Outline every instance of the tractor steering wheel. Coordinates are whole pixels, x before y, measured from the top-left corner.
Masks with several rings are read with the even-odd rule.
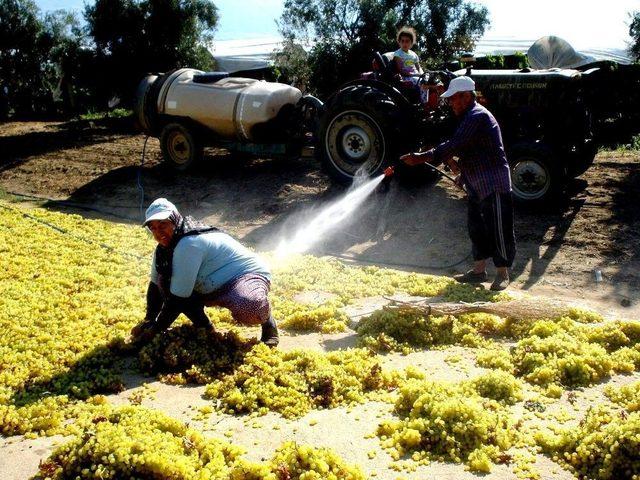
[[[389,61],[387,57],[383,56],[379,51],[375,51],[374,54],[374,59],[380,64],[383,69],[384,70],[388,69],[389,65]]]
[[[378,73],[378,78],[380,78],[384,81],[389,81],[392,76],[391,67],[391,63],[387,57],[383,55],[378,51],[373,52],[374,61],[378,63],[382,67]]]

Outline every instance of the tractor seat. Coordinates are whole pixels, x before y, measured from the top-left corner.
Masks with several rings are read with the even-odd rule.
[[[205,72],[207,73],[197,74],[193,76],[193,82],[201,84],[212,84],[229,77],[229,72]]]

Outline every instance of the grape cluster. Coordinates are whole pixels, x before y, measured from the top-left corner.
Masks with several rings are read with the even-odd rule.
[[[285,443],[277,449],[272,459],[266,464],[260,464],[244,461],[238,462],[231,474],[230,480],[280,480],[284,479],[293,480],[364,480],[365,476],[358,467],[346,464],[336,453],[329,449],[323,448],[318,449],[307,445],[301,445],[291,441]]]
[[[363,402],[367,397],[367,393],[395,387],[401,380],[402,376],[396,372],[390,373],[383,371],[377,358],[364,349],[352,349],[326,353],[301,350],[283,351],[271,349],[261,344],[252,348],[237,367],[207,385],[205,396],[217,400],[227,414],[250,413],[265,414],[271,410],[289,418],[300,417],[313,408],[327,408]]]
[[[625,385],[619,387],[609,386],[605,389],[605,394],[611,401],[625,409],[628,412],[640,412],[640,381],[638,381],[633,383]]]
[[[206,384],[223,374],[231,372],[243,362],[246,355],[257,342],[245,339],[232,329],[224,333],[195,327],[190,324],[184,324],[168,330],[157,336],[139,351],[139,365],[143,372],[157,375],[167,383],[178,384],[194,383],[199,384]]]
[[[539,433],[536,437],[538,444],[557,461],[565,465],[581,478],[605,480],[619,480],[623,479],[636,480],[640,477],[640,412],[628,413],[624,410],[613,409],[602,405],[589,410],[577,428],[558,428],[552,433]]]
[[[513,405],[523,399],[522,386],[522,382],[509,373],[498,370],[480,376],[471,381],[471,385],[478,394],[483,397],[495,400],[506,405]]]
[[[511,361],[515,374],[522,377],[528,382],[539,385],[560,384],[567,386],[580,386],[589,385],[608,377],[614,372],[629,372],[640,366],[640,338],[637,331],[639,322],[627,322],[619,321],[596,326],[580,325],[567,318],[560,321],[538,321],[530,328],[528,336],[519,341],[511,353]]]
[[[349,319],[345,313],[339,308],[343,305],[339,302],[326,302],[321,305],[305,305],[285,298],[277,297],[273,297],[272,304],[274,314],[279,320],[279,326],[288,330],[299,332],[303,332],[312,331],[324,333],[330,333],[343,332],[347,330]]]
[[[519,338],[518,342],[510,349],[506,349],[497,343],[487,343],[477,352],[476,359],[479,366],[510,372],[532,384],[547,387],[550,396],[558,399],[560,392],[558,386],[587,386],[609,377],[612,373],[630,373],[640,368],[640,321],[618,321],[589,325],[568,316],[552,320],[541,320],[518,324],[515,335],[512,329],[513,324],[505,323],[506,333],[504,338],[511,339]]]
[[[488,378],[475,383],[451,384],[437,383],[421,380],[408,381],[400,389],[395,409],[401,420],[384,421],[378,426],[377,433],[384,447],[390,449],[393,457],[397,459],[408,453],[413,453],[412,458],[420,463],[433,459],[465,462],[471,469],[485,472],[490,470],[492,464],[501,458],[501,454],[510,448],[516,440],[518,433],[506,407],[489,396],[501,398],[505,404],[515,400],[516,392],[488,391],[487,387],[495,383],[495,379]]]
[[[37,478],[55,480],[84,479],[158,478],[180,480],[235,480],[264,479],[268,480],[295,479],[328,479],[363,480],[364,476],[358,468],[344,463],[342,459],[329,449],[317,449],[289,441],[278,448],[271,460],[264,463],[251,463],[242,458],[243,450],[224,441],[202,437],[201,433],[189,428],[185,424],[160,413],[140,407],[121,407],[111,409],[91,418],[83,430],[76,435],[74,439],[56,449],[47,460],[41,462]]]
[[[398,351],[404,353],[419,349],[429,348],[435,346],[459,344],[470,346],[478,346],[484,343],[482,338],[474,326],[472,321],[483,314],[466,315],[463,319],[452,316],[439,317],[427,315],[423,309],[408,306],[399,308],[393,307],[386,307],[360,320],[356,330],[358,334],[360,345],[378,352]]]

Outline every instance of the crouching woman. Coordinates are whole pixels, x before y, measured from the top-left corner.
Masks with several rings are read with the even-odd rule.
[[[272,316],[268,295],[271,275],[268,267],[258,256],[227,234],[214,227],[204,225],[187,216],[183,217],[172,203],[160,197],[150,205],[146,212],[144,225],[150,230],[158,244],[154,253],[147,295],[147,307],[145,320],[132,329],[133,342],[144,342],[170,326],[182,312],[196,327],[213,328],[204,310],[204,306],[217,306],[229,309],[235,321],[247,325],[262,325],[261,341],[270,346],[276,346],[279,340],[276,322]]]

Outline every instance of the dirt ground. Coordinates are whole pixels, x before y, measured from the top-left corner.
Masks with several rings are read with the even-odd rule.
[[[203,164],[193,172],[176,174],[162,166],[157,139],[148,139],[144,166],[139,169],[144,138],[110,126],[89,123],[17,122],[0,125],[0,192],[28,195],[23,200],[38,203],[37,197],[55,200],[43,202],[47,207],[117,221],[138,223],[141,219],[139,181],[144,189],[144,207],[155,197],[167,196],[183,211],[218,225],[259,249],[273,249],[316,210],[345,191],[331,183],[310,155],[294,161],[256,160],[242,162],[221,151],[209,150]],[[592,169],[571,185],[571,198],[543,211],[516,211],[518,253],[513,272],[515,289],[586,304],[616,317],[639,318],[640,308],[640,209],[640,153],[601,153]],[[334,255],[344,259],[442,275],[463,271],[470,259],[465,224],[465,199],[444,180],[434,183],[410,186],[393,183],[388,193],[375,193],[357,215],[315,245],[312,253]],[[215,414],[206,420],[194,421],[194,412],[203,404],[202,387],[183,388],[161,384],[154,379],[133,375],[127,379],[127,391],[111,398],[114,403],[128,403],[128,396],[145,381],[158,391],[143,402],[215,435],[224,435],[231,441],[247,447],[253,460],[269,457],[275,446],[288,439],[335,448],[347,461],[358,463],[367,472],[385,480],[399,477],[457,479],[481,477],[465,471],[462,466],[436,462],[409,475],[388,470],[389,454],[368,455],[378,444],[375,438],[366,438],[381,417],[389,414],[390,405],[370,403],[353,408],[313,411],[295,423],[271,414],[259,419],[256,427],[240,417]],[[399,369],[411,364],[429,372],[433,379],[466,379],[479,374],[471,349],[453,348],[385,357],[385,366]],[[27,440],[15,437],[0,440],[0,468],[2,479],[22,480],[36,473],[39,460],[46,457],[60,437]],[[327,350],[354,345],[355,334],[351,331],[344,334],[328,335],[313,334],[283,337],[281,347]],[[544,480],[573,478],[546,457],[538,456],[537,465]],[[379,297],[355,304],[348,313],[354,320],[385,302]],[[585,391],[580,411],[602,396],[603,383]],[[507,480],[516,477],[506,466],[498,466],[486,479]],[[612,378],[613,383],[637,380],[637,375]],[[596,283],[594,270],[602,270],[603,282]],[[454,367],[448,360],[450,356],[461,358]],[[564,397],[557,408],[569,406]]]
[[[70,209],[84,215],[131,222],[140,221],[141,181],[145,204],[162,195],[174,201],[181,210],[214,223],[259,249],[272,249],[314,211],[345,191],[331,182],[311,155],[292,161],[262,159],[241,161],[220,150],[208,150],[203,164],[190,173],[173,173],[162,164],[157,138],[148,139],[144,167],[139,169],[145,137],[132,134],[112,120],[108,126],[103,122],[14,122],[0,125],[0,190],[66,201],[66,203],[48,202],[50,208],[69,210],[69,205],[92,207]],[[571,183],[568,198],[542,210],[518,210],[515,217],[518,252],[513,270],[513,288],[535,293],[579,300],[614,316],[635,317],[640,313],[640,209],[640,152],[608,152],[599,154],[592,169]],[[313,253],[334,255],[345,259],[443,275],[465,270],[470,248],[465,225],[465,200],[461,194],[445,180],[420,185],[391,184],[390,192],[374,194],[353,218],[315,245]],[[603,282],[595,282],[595,270],[602,271]]]

